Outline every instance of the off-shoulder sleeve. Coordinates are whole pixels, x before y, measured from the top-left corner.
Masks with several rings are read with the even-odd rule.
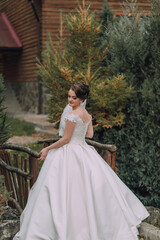
[[[71,113],[66,116],[65,117],[65,121],[67,121],[67,120],[72,122],[76,122],[76,115]]]

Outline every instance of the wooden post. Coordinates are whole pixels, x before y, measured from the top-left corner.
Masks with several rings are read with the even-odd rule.
[[[112,159],[111,161],[112,157],[111,151],[110,153],[107,149],[106,152],[106,157],[105,158],[107,163],[111,166],[111,165]]]
[[[32,187],[36,180],[38,176],[38,162],[37,158],[35,158],[31,156],[29,156],[29,166],[30,174],[32,177],[30,181],[30,187]]]
[[[112,165],[111,166],[114,171],[115,171],[115,162],[116,156],[116,152],[115,152],[113,153],[112,154]]]
[[[45,142],[44,143],[44,148],[49,146],[49,143]]]

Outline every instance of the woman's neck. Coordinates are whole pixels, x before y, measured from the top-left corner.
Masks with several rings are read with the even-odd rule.
[[[77,110],[81,108],[80,104],[79,106],[73,107],[72,106],[72,110]]]

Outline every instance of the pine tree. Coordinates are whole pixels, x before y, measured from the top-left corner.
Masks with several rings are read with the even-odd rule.
[[[5,108],[3,104],[4,98],[4,92],[5,88],[3,82],[3,78],[1,74],[0,75],[0,145],[2,144],[8,139],[9,135],[9,127],[7,123],[6,122],[6,114],[4,110],[5,110]]]
[[[109,31],[110,27],[112,27],[115,20],[113,12],[111,9],[107,0],[104,0],[103,2],[103,6],[102,10],[99,14],[101,25],[101,30],[100,35],[101,45],[103,41],[105,46],[106,45],[107,46],[108,45],[108,41],[107,41],[105,32],[107,31],[105,30]],[[105,38],[104,39],[104,34],[105,34]]]
[[[124,73],[126,81],[134,86],[135,91],[125,110],[126,116],[126,123],[120,128],[115,127],[100,134],[104,136],[104,142],[110,142],[114,144],[118,147],[117,160],[118,158],[118,166],[120,170],[120,176],[123,180],[137,195],[143,202],[144,204],[149,205],[159,206],[160,202],[159,195],[160,156],[159,148],[160,144],[160,80],[160,70],[159,66],[160,60],[160,19],[159,15],[160,3],[158,0],[154,0],[151,14],[148,16],[137,14],[137,9],[129,5],[124,16],[120,16],[117,21],[115,20],[111,28],[107,28],[107,25],[105,26],[106,30],[103,41],[107,41],[111,46],[108,51],[108,55],[106,59],[106,66],[111,68],[112,72],[116,74]],[[128,17],[128,13],[129,9],[134,11],[132,17]],[[133,3],[133,0],[128,1]]]
[[[100,46],[99,42],[102,24],[96,20],[95,12],[90,12],[90,5],[87,6],[83,0],[83,6],[79,5],[75,12],[72,12],[67,15],[66,22],[70,36],[67,40],[62,40],[62,36],[56,47],[50,38],[46,45],[46,50],[43,55],[44,59],[44,64],[39,64],[39,73],[44,81],[44,85],[48,88],[52,98],[49,101],[49,116],[52,121],[58,120],[66,103],[67,96],[67,92],[72,83],[78,81],[82,81],[90,85],[90,96],[87,102],[89,111],[93,114],[93,124],[98,127],[111,127],[115,125],[123,125],[125,116],[123,112],[128,99],[131,96],[132,88],[127,86],[124,75],[113,76],[113,75],[108,67],[104,66],[104,61],[107,55],[108,47]]]

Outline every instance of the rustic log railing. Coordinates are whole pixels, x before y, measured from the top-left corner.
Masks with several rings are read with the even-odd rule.
[[[39,157],[37,152],[34,151],[26,147],[19,146],[10,144],[5,144],[1,146],[0,147],[0,174],[4,175],[5,185],[8,191],[11,192],[11,196],[9,200],[18,210],[21,213],[26,204],[28,196],[29,191],[32,186],[36,180],[38,175],[38,163],[37,158]],[[10,151],[6,151],[8,150],[15,150],[21,152],[21,157],[19,153],[10,154]],[[22,153],[26,153],[28,157],[23,157]]]
[[[38,168],[38,160],[39,156],[38,153],[26,147],[19,146],[10,144],[5,144],[0,147],[0,174],[4,175],[5,181],[5,185],[8,191],[11,192],[10,202],[15,206],[20,213],[21,213],[25,206],[27,202],[28,194],[30,189],[35,182],[39,173]],[[116,146],[112,145],[103,144],[93,141],[86,139],[87,143],[95,148],[104,159],[112,168],[115,172],[119,172],[115,166],[116,150],[117,150]],[[53,139],[47,139],[38,141],[38,144],[44,144],[45,147],[52,143],[56,142],[60,138],[55,138]],[[15,150],[20,152],[22,154],[15,153],[16,154],[11,154],[10,150]],[[27,155],[27,157],[23,157],[22,153]]]

